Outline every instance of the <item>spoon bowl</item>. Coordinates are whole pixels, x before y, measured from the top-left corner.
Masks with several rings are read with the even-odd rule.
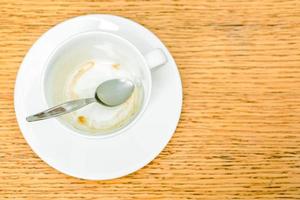
[[[111,80],[105,81],[104,83],[99,85],[96,90],[95,97],[98,103],[111,107],[117,106],[125,102],[132,94],[135,87],[134,86],[133,82],[127,79],[113,79]]]

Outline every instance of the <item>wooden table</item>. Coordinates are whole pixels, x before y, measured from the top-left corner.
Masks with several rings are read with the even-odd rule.
[[[62,199],[203,199],[300,199],[300,1],[263,0],[247,1],[228,0],[178,1],[115,1],[73,0],[58,1],[52,0],[0,0],[0,187],[0,199],[41,199],[45,200]],[[184,99],[182,115],[176,133],[166,148],[157,158],[144,168],[123,178],[107,181],[86,181],[67,176],[51,168],[37,157],[28,146],[21,134],[16,121],[13,104],[13,92],[16,74],[24,55],[40,35],[59,22],[72,17],[92,13],[107,13],[123,16],[137,21],[158,35],[168,47],[177,62],[181,74],[184,91]]]

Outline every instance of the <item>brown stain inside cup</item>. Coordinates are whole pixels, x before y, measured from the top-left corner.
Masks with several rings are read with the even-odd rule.
[[[77,120],[79,124],[83,125],[86,124],[87,120],[85,116],[78,116]]]
[[[85,63],[80,67],[80,68],[78,72],[76,72],[76,73],[70,85],[71,85],[71,99],[77,99],[79,98],[77,94],[74,91],[74,87],[82,75],[88,71],[92,68],[94,67],[95,63],[94,61],[89,61]]]
[[[105,122],[99,121],[101,122],[94,121],[93,117],[89,118],[89,114],[77,113],[73,113],[68,120],[72,120],[72,124],[74,128],[92,133],[101,133],[99,132],[107,133],[112,131],[110,130],[117,130],[122,127],[131,122],[133,118],[138,112],[141,107],[140,96],[144,96],[139,92],[144,92],[138,86],[133,92],[132,96],[124,103],[124,107],[116,112],[113,120]],[[89,60],[79,66],[75,72],[73,72],[72,77],[69,81],[69,85],[68,98],[73,99],[78,99],[79,97],[75,91],[75,87],[78,82],[82,76],[84,74],[93,68],[96,64],[94,60]],[[117,61],[105,66],[112,67],[110,68],[114,70],[122,70],[121,65]],[[122,115],[125,111],[127,115]]]
[[[120,68],[120,64],[112,64],[112,67],[117,70]]]

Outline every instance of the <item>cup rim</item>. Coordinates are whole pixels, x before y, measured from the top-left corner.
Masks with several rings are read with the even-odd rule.
[[[152,87],[152,79],[150,67],[148,65],[144,56],[137,47],[128,40],[118,35],[112,33],[96,30],[92,31],[86,31],[75,34],[71,36],[57,45],[54,49],[49,55],[46,61],[43,66],[41,78],[41,88],[43,96],[43,100],[47,106],[50,106],[47,99],[45,92],[46,91],[45,84],[48,69],[49,71],[49,65],[56,54],[60,49],[70,42],[77,39],[79,37],[84,35],[95,34],[100,34],[105,35],[116,38],[121,41],[125,43],[133,49],[140,58],[143,63],[143,67],[147,77],[149,81],[149,85],[148,90],[146,95],[144,92],[144,98],[142,107],[134,118],[133,120],[132,120],[122,128],[116,131],[109,133],[91,135],[80,133],[64,124],[57,118],[53,118],[59,123],[61,127],[70,130],[66,132],[72,132],[71,134],[82,137],[92,139],[105,139],[117,136],[126,131],[131,127],[136,124],[144,113],[149,103],[151,95]]]

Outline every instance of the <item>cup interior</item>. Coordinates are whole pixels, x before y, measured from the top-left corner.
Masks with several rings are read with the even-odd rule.
[[[151,87],[151,74],[143,56],[130,42],[114,34],[96,31],[92,32],[87,32],[76,35],[59,45],[50,56],[47,63],[43,74],[45,99],[49,107],[71,100],[82,98],[89,98],[94,96],[95,88],[104,81],[115,78],[127,78],[132,80],[135,85],[135,90],[131,98],[125,103],[115,108],[106,108],[102,105],[94,103],[73,113],[67,114],[57,118],[63,125],[71,129],[75,132],[84,135],[95,136],[120,133],[131,125],[138,119],[145,108],[149,100]]]

